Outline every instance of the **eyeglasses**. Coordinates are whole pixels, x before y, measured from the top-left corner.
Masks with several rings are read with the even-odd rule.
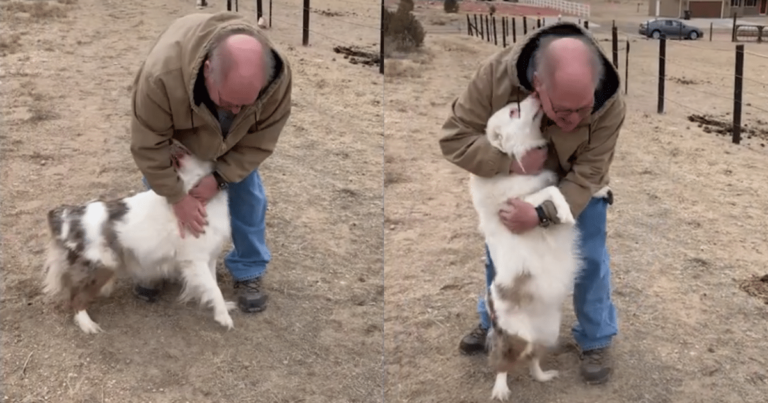
[[[576,109],[556,109],[553,104],[551,98],[547,95],[548,102],[552,110],[557,117],[563,119],[567,118],[571,116],[571,114],[576,114],[580,117],[585,117],[592,109],[592,105],[591,105]]]

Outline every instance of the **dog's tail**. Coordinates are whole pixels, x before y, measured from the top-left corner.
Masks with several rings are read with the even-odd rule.
[[[59,242],[54,239],[50,239],[47,251],[47,258],[43,268],[43,273],[44,277],[43,284],[43,293],[50,297],[59,295],[67,288],[66,283],[67,271],[67,250],[61,246]]]

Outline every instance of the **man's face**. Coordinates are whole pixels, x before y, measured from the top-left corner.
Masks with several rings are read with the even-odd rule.
[[[571,132],[586,118],[590,115],[594,102],[594,86],[589,83],[572,81],[563,83],[557,83],[555,79],[549,80],[548,84],[544,85],[538,76],[534,76],[534,89],[540,100],[544,111],[549,118],[564,132]]]
[[[227,110],[236,115],[243,107],[254,103],[263,85],[260,80],[246,79],[240,79],[236,74],[232,74],[217,82],[214,78],[212,73],[210,61],[206,61],[204,66],[205,70],[205,84],[211,99],[219,108]]]

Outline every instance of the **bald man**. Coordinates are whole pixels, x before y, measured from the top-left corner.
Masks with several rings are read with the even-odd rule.
[[[584,263],[583,272],[575,284],[573,301],[577,322],[572,329],[572,334],[581,351],[581,375],[588,384],[599,384],[607,381],[612,371],[608,350],[617,331],[617,315],[611,296],[609,257],[606,246],[606,222],[607,208],[613,201],[612,193],[606,198],[592,198],[594,193],[609,182],[609,169],[614,156],[617,139],[625,118],[625,103],[619,91],[619,75],[587,31],[574,23],[558,23],[534,31],[516,45],[500,51],[483,62],[470,81],[468,87],[452,104],[451,113],[442,128],[444,136],[439,140],[442,153],[448,161],[476,175],[483,176],[537,174],[545,167],[559,173],[559,188],[569,204],[582,236],[580,248]],[[532,150],[517,162],[491,146],[484,134],[486,122],[493,113],[510,102],[521,100],[528,96],[539,97],[546,116],[542,123],[543,134],[551,142],[547,150]],[[514,233],[523,233],[537,226],[558,225],[556,209],[550,201],[536,207],[513,198],[499,213],[500,220]],[[481,323],[461,340],[459,348],[465,354],[484,353],[486,339],[491,323],[482,295],[477,305]],[[486,246],[486,286],[490,286],[496,271]]]
[[[245,312],[260,312],[266,308],[267,296],[262,289],[261,281],[271,257],[265,238],[266,195],[258,171],[259,166],[273,151],[291,112],[292,73],[287,60],[274,48],[263,32],[236,13],[223,12],[214,14],[190,14],[175,20],[157,39],[135,78],[132,95],[131,152],[138,167],[144,176],[144,184],[169,201],[178,220],[179,230],[183,236],[198,236],[205,228],[205,205],[220,189],[228,189],[234,249],[225,257],[225,265],[233,277],[239,308]],[[215,161],[215,172],[204,178],[187,195],[171,162],[169,145],[172,138],[178,140],[200,159]],[[136,284],[134,292],[140,298],[153,303],[161,291],[162,281]]]

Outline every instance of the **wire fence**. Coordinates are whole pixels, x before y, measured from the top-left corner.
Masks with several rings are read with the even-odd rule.
[[[768,140],[768,54],[746,50],[744,44],[730,44],[724,46],[700,45],[692,41],[672,40],[661,34],[658,41],[644,36],[620,33],[614,24],[611,30],[610,44],[610,49],[607,53],[620,74],[624,93],[629,95],[631,78],[634,86],[632,91],[643,96],[631,98],[649,104],[654,103],[658,114],[665,114],[669,104],[690,113],[687,120],[703,127],[708,131],[730,135],[732,143],[739,144],[745,132],[749,137],[755,133]],[[494,15],[466,15],[467,34],[498,46],[506,47],[512,45],[529,33],[546,25],[543,19],[532,19],[502,16],[498,25]],[[714,118],[708,112],[714,109],[727,111],[725,120]],[[743,119],[746,114],[754,119],[746,125]],[[730,42],[736,42],[736,35],[732,35]],[[733,60],[732,64],[722,62],[729,59]],[[580,22],[588,28],[588,21]]]
[[[367,0],[335,0],[334,3],[348,5],[344,10],[325,7],[313,7],[310,0],[281,0],[276,4],[271,0],[256,0],[256,18],[267,28],[272,28],[274,24],[279,24],[281,28],[291,27],[296,29],[296,33],[301,35],[302,46],[310,46],[310,40],[333,43],[333,52],[340,54],[354,64],[379,67],[379,73],[384,74],[384,57],[383,2]],[[227,11],[239,12],[238,0],[227,0]],[[375,12],[375,16],[368,15],[359,11],[367,8]],[[372,47],[377,50],[366,50]],[[375,38],[375,42],[370,41]]]

